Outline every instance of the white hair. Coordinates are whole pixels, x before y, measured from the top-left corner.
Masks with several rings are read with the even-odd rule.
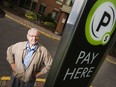
[[[32,28],[28,30],[28,34],[33,31],[39,32],[38,33],[40,36],[40,33],[38,29],[36,28]]]

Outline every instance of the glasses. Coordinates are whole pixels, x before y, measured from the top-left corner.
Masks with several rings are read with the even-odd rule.
[[[27,35],[29,36],[33,38],[33,37],[38,38],[39,38],[39,36],[31,35]]]

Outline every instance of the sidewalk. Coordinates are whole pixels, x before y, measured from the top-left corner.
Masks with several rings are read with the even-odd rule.
[[[5,16],[23,25],[29,28],[33,28],[32,27],[39,29],[40,33],[48,37],[59,41],[61,38],[61,36],[59,36],[49,30],[45,29],[45,28],[38,25],[27,20],[23,19],[23,18],[16,15],[7,11],[8,10],[4,10],[6,14]]]

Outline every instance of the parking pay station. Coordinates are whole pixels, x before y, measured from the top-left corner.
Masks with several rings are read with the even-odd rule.
[[[66,24],[64,33],[63,34],[61,41],[58,48],[52,65],[45,84],[44,87],[89,87],[96,74],[107,55],[109,51],[115,40],[116,32],[116,1],[114,0],[75,0],[73,7]]]

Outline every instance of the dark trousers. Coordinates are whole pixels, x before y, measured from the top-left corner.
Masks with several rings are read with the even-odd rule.
[[[11,87],[34,87],[35,79],[32,80],[27,82],[24,82],[19,79],[15,77],[13,76],[15,75],[11,75]]]

